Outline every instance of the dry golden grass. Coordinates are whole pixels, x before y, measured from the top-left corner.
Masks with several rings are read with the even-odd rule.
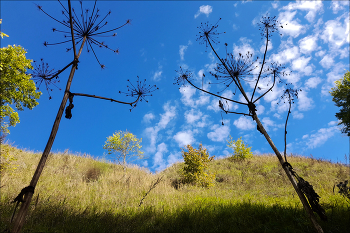
[[[217,174],[215,187],[207,189],[188,185],[180,185],[175,188],[176,182],[180,177],[179,170],[183,167],[183,163],[178,163],[156,174],[152,174],[146,169],[135,166],[128,166],[125,172],[122,166],[101,160],[96,160],[88,155],[72,155],[67,152],[51,154],[50,155],[34,193],[28,224],[32,227],[39,227],[41,223],[36,217],[36,211],[40,211],[44,208],[65,208],[70,215],[88,216],[89,214],[108,213],[114,216],[135,216],[151,212],[152,217],[150,221],[175,221],[170,219],[184,218],[185,213],[196,213],[198,206],[205,206],[213,215],[218,207],[210,207],[217,205],[224,209],[228,206],[248,202],[258,206],[253,208],[273,208],[277,205],[284,208],[295,208],[302,212],[302,207],[300,201],[275,156],[271,155],[260,155],[243,162],[235,162],[228,158],[215,160],[211,163],[211,167]],[[297,173],[312,185],[321,198],[320,201],[328,215],[337,207],[345,209],[350,207],[345,198],[332,189],[334,185],[349,178],[349,167],[342,164],[336,164],[325,161],[297,156],[289,156],[288,161]],[[19,166],[14,174],[9,174],[5,171],[1,175],[1,207],[5,221],[0,225],[2,230],[9,223],[8,219],[12,212],[6,209],[13,206],[9,203],[17,196],[21,189],[29,184],[42,154],[14,148],[10,151],[16,155],[17,161],[13,162]],[[147,195],[142,205],[138,207],[141,199],[149,189],[151,184],[159,177],[163,177],[162,181]],[[124,226],[125,231],[132,231],[137,228]],[[144,226],[140,223],[147,230],[150,225]],[[159,220],[160,216],[166,220]],[[185,220],[179,220],[179,224]]]

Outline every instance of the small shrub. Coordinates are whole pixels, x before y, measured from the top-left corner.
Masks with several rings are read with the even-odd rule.
[[[246,147],[249,145],[245,145],[241,137],[235,141],[234,141],[232,137],[230,135],[230,140],[226,140],[229,144],[227,146],[235,151],[233,152],[235,153],[231,154],[231,158],[236,161],[242,161],[253,157],[253,155],[251,151],[251,147]]]
[[[183,183],[182,179],[180,178],[176,178],[174,179],[170,179],[171,185],[171,186],[177,190],[178,190],[182,187]]]
[[[201,143],[198,150],[193,148],[191,145],[187,145],[188,152],[185,152],[182,148],[182,156],[184,157],[185,165],[183,169],[182,178],[183,183],[187,183],[192,184],[199,185],[203,187],[207,187],[214,186],[215,175],[210,172],[208,163],[214,159],[214,156],[210,157],[206,149],[202,147]]]
[[[227,183],[231,182],[231,178],[230,176],[225,174],[226,175],[220,174],[222,175],[217,175],[215,180],[217,181],[215,182],[222,183]]]
[[[86,182],[92,182],[98,180],[99,176],[101,175],[101,171],[100,169],[96,167],[91,167],[93,168],[89,168],[85,174],[84,178]]]

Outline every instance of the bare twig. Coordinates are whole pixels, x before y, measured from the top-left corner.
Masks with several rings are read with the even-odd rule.
[[[123,104],[133,105],[135,103],[140,99],[140,96],[138,96],[138,97],[135,101],[131,102],[124,102],[109,98],[97,96],[96,95],[92,95],[80,93],[71,93],[72,95],[79,96],[83,96],[95,98],[107,100],[110,100],[111,102],[115,102]]]
[[[145,194],[141,200],[139,204],[139,208],[143,203],[143,201],[146,197],[151,191],[153,189],[158,185],[163,178],[163,175],[162,177],[158,177],[156,181],[153,183],[152,181],[152,184],[151,184],[149,189]]]

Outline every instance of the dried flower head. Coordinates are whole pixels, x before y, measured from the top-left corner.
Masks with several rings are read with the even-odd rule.
[[[54,71],[54,69],[49,69],[49,67],[48,63],[44,63],[43,59],[41,59],[41,64],[37,65],[36,61],[34,61],[34,68],[32,72],[33,82],[34,80],[37,86],[37,88],[38,90],[43,82],[45,85],[45,87],[49,95],[49,99],[53,98],[50,95],[49,91],[53,91],[54,90],[50,88],[50,85],[53,85],[60,90],[62,90],[60,88],[56,86],[56,83],[60,82],[58,79],[58,75],[55,75],[60,71]]]
[[[176,82],[172,84],[176,85],[176,84],[180,86],[186,86],[187,82],[187,80],[192,80],[192,73],[186,70],[187,71],[183,71],[182,67],[180,65],[180,70],[177,71],[175,70],[178,74],[178,76],[174,78]]]
[[[291,74],[289,73],[285,70],[283,70],[287,67],[285,67],[280,64],[276,62],[272,62],[268,68],[264,70],[264,73],[267,74],[272,74],[276,76],[274,77],[277,77],[282,78],[280,77],[283,76],[287,76]],[[280,83],[281,81],[281,79],[280,78]]]
[[[248,51],[246,55],[242,55],[240,52],[238,57],[234,57],[233,53],[228,53],[226,58],[224,59],[223,60],[224,64],[220,63],[216,65],[218,66],[213,69],[217,72],[215,73],[209,72],[220,82],[216,83],[212,83],[210,84],[215,84],[222,83],[225,85],[225,89],[228,88],[235,79],[242,79],[246,81],[244,78],[253,75],[252,72],[257,67],[256,63],[258,58],[257,57],[254,61],[252,58],[253,55]],[[228,69],[225,68],[227,67]]]
[[[102,69],[105,66],[101,64],[94,50],[93,45],[95,45],[101,48],[103,47],[108,49],[116,53],[119,53],[119,49],[114,50],[108,47],[105,42],[101,42],[95,39],[97,37],[112,37],[117,35],[116,30],[130,23],[130,19],[124,24],[118,27],[112,29],[106,30],[105,27],[108,23],[105,19],[111,14],[111,10],[103,17],[100,16],[98,7],[96,9],[96,0],[92,12],[88,9],[83,10],[82,0],[80,3],[81,14],[78,14],[73,7],[72,9],[72,17],[74,37],[77,45],[86,37],[87,46],[87,50],[89,53],[90,48]],[[68,31],[59,30],[55,28],[52,29],[53,32],[59,32],[63,33],[65,38],[70,38],[62,42],[54,43],[49,43],[45,41],[44,46],[61,44],[71,42],[72,38],[70,28],[70,21],[69,10],[59,1],[63,9],[62,13],[65,18],[65,20],[60,21],[50,15],[43,10],[42,7],[37,5],[38,9],[40,10],[53,19],[69,29]],[[67,48],[67,52],[73,48],[71,47]],[[108,33],[110,35],[102,35]]]
[[[266,37],[266,35],[269,39],[272,35],[272,33],[277,32],[279,28],[283,28],[283,25],[282,25],[276,20],[276,16],[272,17],[267,16],[263,16],[260,22],[261,23],[259,27],[259,29],[261,32],[262,37]]]
[[[215,25],[210,25],[209,22],[204,23],[204,25],[202,22],[200,27],[196,27],[201,30],[200,31],[198,36],[196,40],[199,41],[200,44],[204,44],[205,43],[207,48],[209,40],[216,44],[220,42],[216,39],[218,39],[218,35],[223,33],[221,33],[217,32],[217,30],[218,24],[221,19],[221,17]]]
[[[282,101],[283,99],[285,104],[286,100],[289,104],[294,103],[295,98],[298,98],[298,92],[303,90],[299,89],[300,90],[296,89],[293,89],[289,87],[290,88],[285,89],[284,92],[280,98],[281,98]],[[287,83],[286,85],[288,85]]]
[[[139,78],[139,76],[137,76],[138,79],[135,86],[129,81],[131,80],[126,80],[131,84],[126,87],[128,88],[127,92],[123,92],[119,91],[119,93],[127,94],[125,95],[127,96],[136,97],[140,99],[140,101],[144,100],[145,102],[149,102],[144,97],[148,96],[152,96],[152,94],[149,94],[159,89],[156,85],[147,85],[146,83],[146,79],[143,80],[145,81],[140,81]],[[136,102],[133,107],[136,107],[136,103],[137,104]]]

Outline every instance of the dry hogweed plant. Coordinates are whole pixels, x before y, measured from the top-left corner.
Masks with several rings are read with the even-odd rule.
[[[205,44],[207,49],[209,46],[218,60],[216,67],[210,74],[214,77],[215,81],[209,83],[223,86],[222,90],[216,93],[204,89],[194,84],[195,80],[190,71],[181,69],[177,71],[178,75],[175,79],[175,84],[182,86],[188,84],[201,91],[219,98],[219,108],[225,113],[239,114],[251,117],[256,122],[258,131],[264,136],[275,153],[280,163],[298,195],[314,227],[318,233],[322,233],[323,231],[316,218],[313,212],[316,212],[325,222],[327,218],[323,209],[318,203],[319,197],[310,184],[296,174],[291,165],[287,162],[286,153],[284,159],[274,144],[258,117],[256,107],[257,101],[273,90],[277,81],[282,84],[284,76],[289,75],[281,64],[277,63],[266,64],[267,58],[268,45],[273,34],[279,33],[279,29],[284,27],[273,17],[265,16],[260,21],[259,28],[262,37],[265,41],[265,49],[261,63],[258,57],[253,59],[253,55],[249,51],[245,56],[240,53],[236,56],[232,53],[227,53],[227,43],[225,43],[226,53],[224,58],[219,56],[213,44],[219,44],[219,35],[223,33],[218,32],[218,22],[213,25],[206,23],[198,27],[199,33],[197,40],[200,44]],[[291,104],[298,95],[299,90],[295,90],[289,87],[285,89],[284,93],[281,98],[287,100],[289,107],[287,118],[285,125],[285,152],[286,150],[286,144],[287,124],[291,108]],[[235,96],[237,91],[245,101],[240,101],[220,95],[223,91],[231,87],[234,84],[235,91],[231,93]],[[247,106],[246,112],[230,111],[228,107],[230,102],[242,107]],[[248,96],[247,92],[246,83],[251,83],[250,87],[253,88],[251,96]],[[267,83],[267,87],[263,87]]]
[[[67,47],[67,52],[73,51],[73,60],[62,69],[55,72],[49,69],[47,62],[37,66],[33,73],[34,80],[40,85],[44,82],[47,91],[51,91],[50,85],[54,85],[58,81],[58,75],[70,67],[71,69],[67,82],[63,98],[47,143],[39,163],[30,183],[30,185],[22,189],[20,193],[13,202],[17,203],[13,213],[21,202],[20,208],[17,214],[13,216],[14,221],[11,220],[10,232],[15,233],[20,232],[25,222],[26,217],[37,183],[45,165],[55,138],[66,104],[69,98],[69,104],[66,109],[66,118],[70,119],[72,117],[73,99],[74,96],[82,96],[96,98],[129,105],[134,109],[138,102],[143,100],[147,102],[145,96],[151,96],[151,93],[158,89],[155,85],[147,85],[143,82],[137,81],[135,85],[131,84],[128,87],[128,91],[123,93],[136,99],[130,102],[125,102],[109,98],[94,95],[70,92],[71,83],[76,70],[77,70],[80,56],[85,44],[88,52],[92,51],[97,61],[101,68],[105,67],[98,58],[94,48],[95,46],[108,49],[118,54],[118,49],[112,49],[103,42],[98,41],[98,37],[116,36],[116,31],[130,23],[130,19],[120,26],[109,29],[107,29],[107,17],[111,14],[110,10],[105,16],[101,16],[95,2],[92,10],[87,9],[83,11],[83,5],[80,0],[80,9],[81,13],[76,12],[71,6],[71,1],[68,0],[68,7],[64,6],[59,0],[59,4],[63,7],[62,13],[64,20],[58,20],[46,12],[42,6],[37,5],[38,9],[55,21],[66,28],[66,30],[52,28],[53,32],[64,33],[65,41],[53,43],[44,42],[45,46],[64,44],[71,43],[71,47]],[[80,46],[78,51],[76,46]]]

